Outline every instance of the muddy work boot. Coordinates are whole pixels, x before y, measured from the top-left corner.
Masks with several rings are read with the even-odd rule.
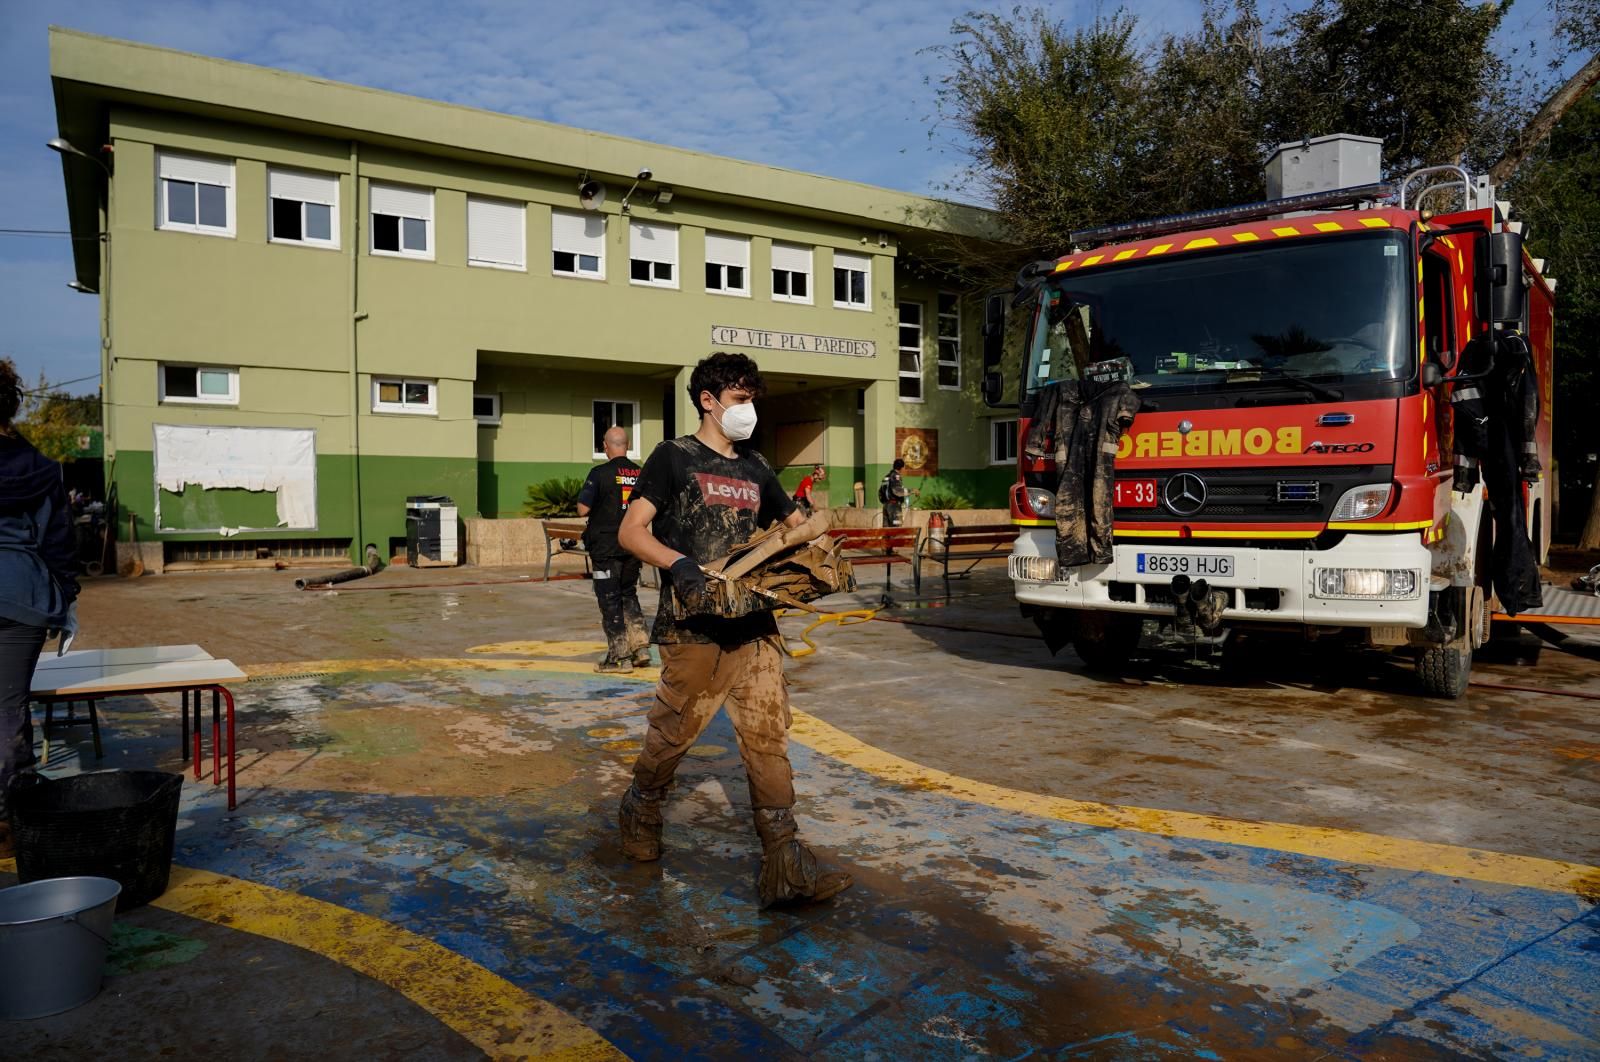
[[[624,674],[631,673],[634,665],[630,660],[617,660],[609,656],[594,665],[594,671],[603,674],[609,674],[613,673]]]
[[[667,794],[666,787],[655,789],[642,789],[635,783],[625,792],[620,805],[618,818],[620,827],[623,855],[632,860],[646,862],[660,859],[663,822],[662,810]]]
[[[764,848],[757,884],[761,908],[784,904],[823,901],[835,896],[853,883],[852,876],[843,872],[822,872],[813,852],[797,838],[797,827],[791,809],[755,809],[755,826]]]
[[[654,666],[649,649],[640,649],[633,654],[631,662],[634,668],[646,668]]]

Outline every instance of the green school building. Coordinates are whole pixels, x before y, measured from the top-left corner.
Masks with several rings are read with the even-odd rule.
[[[981,294],[958,281],[963,254],[1002,247],[992,213],[901,192],[60,29],[50,30],[51,66],[77,282],[100,297],[106,481],[143,543],[157,543],[167,560],[255,555],[346,556],[369,540],[387,548],[404,535],[407,496],[449,495],[464,517],[518,517],[530,484],[586,473],[610,424],[628,427],[639,456],[698,421],[685,390],[692,365],[715,349],[756,356],[770,382],[756,441],[791,489],[813,462],[826,464],[828,502],[851,505],[859,481],[869,507],[891,460],[905,455],[923,491],[1001,507],[1015,462],[1015,414],[988,410],[979,399]]]

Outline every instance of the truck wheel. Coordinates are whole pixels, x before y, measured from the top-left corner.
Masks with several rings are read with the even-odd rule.
[[[1424,693],[1429,696],[1447,699],[1458,699],[1466,692],[1470,678],[1472,659],[1472,650],[1457,643],[1444,646],[1424,648],[1416,653],[1416,671]]]
[[[1110,612],[1086,611],[1076,613],[1072,639],[1074,650],[1088,668],[1095,671],[1115,672],[1124,669],[1137,648],[1143,631],[1143,619],[1136,615]]]

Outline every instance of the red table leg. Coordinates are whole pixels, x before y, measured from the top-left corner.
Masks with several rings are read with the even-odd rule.
[[[221,740],[220,699],[217,688],[212,688],[212,707],[213,759],[213,785],[220,785],[221,779],[222,744]]]
[[[236,788],[235,784],[236,756],[235,740],[236,734],[234,697],[226,687],[214,687],[226,701],[227,707],[227,754],[228,776],[228,807],[230,811],[236,809]]]
[[[192,693],[193,700],[192,723],[192,733],[193,747],[192,760],[195,780],[202,778],[203,756],[202,731],[199,709],[199,690],[184,692],[184,711],[188,714],[191,710],[190,694]]]

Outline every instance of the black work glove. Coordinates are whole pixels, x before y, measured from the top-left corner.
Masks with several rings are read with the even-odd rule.
[[[707,589],[706,576],[697,563],[688,557],[680,557],[669,569],[672,578],[673,586],[680,599],[686,603],[699,598],[704,595]]]

